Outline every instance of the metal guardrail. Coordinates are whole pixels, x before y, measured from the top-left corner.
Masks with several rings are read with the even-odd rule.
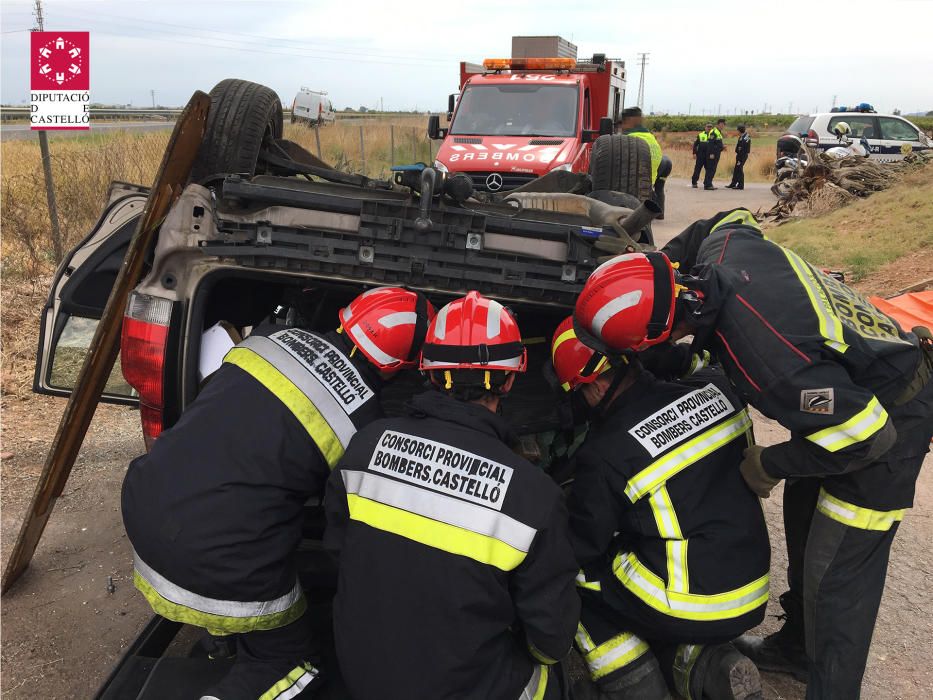
[[[175,120],[181,113],[182,109],[120,108],[91,108],[90,113],[93,120],[137,120],[141,121],[166,119]],[[336,119],[358,118],[381,118],[403,116],[426,116],[420,113],[399,112],[395,113],[360,112],[336,112]],[[28,120],[31,111],[31,107],[20,107],[0,107],[0,121]],[[283,109],[283,115],[286,121],[291,117],[291,109]]]

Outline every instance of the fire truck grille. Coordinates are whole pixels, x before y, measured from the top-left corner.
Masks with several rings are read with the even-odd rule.
[[[482,138],[478,137],[456,137],[454,140],[455,143],[460,144],[482,144]]]
[[[557,146],[562,144],[564,140],[558,139],[532,139],[529,141],[529,145],[544,146]]]
[[[537,178],[537,176],[531,173],[492,172],[485,171],[465,173],[471,178],[475,190],[494,192],[511,190],[521,186]],[[501,178],[501,187],[495,187],[498,181],[495,176]]]

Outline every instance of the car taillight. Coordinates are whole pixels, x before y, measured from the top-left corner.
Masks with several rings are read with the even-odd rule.
[[[127,381],[139,394],[142,426],[147,450],[162,431],[163,421],[164,396],[163,392],[165,356],[173,302],[167,299],[134,292],[130,296],[124,318],[121,341],[121,363],[123,375]]]
[[[805,142],[806,146],[815,147],[819,146],[819,137],[817,133],[813,129],[809,129],[806,135]]]

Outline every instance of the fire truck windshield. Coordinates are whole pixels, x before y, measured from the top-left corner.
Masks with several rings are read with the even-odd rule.
[[[526,84],[486,85],[470,85],[464,91],[449,133],[456,135],[551,136],[569,137],[576,135],[578,108],[578,87],[571,85]]]

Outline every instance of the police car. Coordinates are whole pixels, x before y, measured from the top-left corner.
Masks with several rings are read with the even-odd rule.
[[[851,108],[840,108],[833,112],[812,114],[798,117],[785,132],[785,136],[798,136],[810,147],[826,150],[839,145],[839,139],[834,131],[837,125],[846,122],[852,131],[847,135],[854,142],[867,141],[870,158],[881,161],[893,161],[902,159],[908,153],[933,149],[933,139],[905,118],[895,115],[877,113],[868,105]]]

